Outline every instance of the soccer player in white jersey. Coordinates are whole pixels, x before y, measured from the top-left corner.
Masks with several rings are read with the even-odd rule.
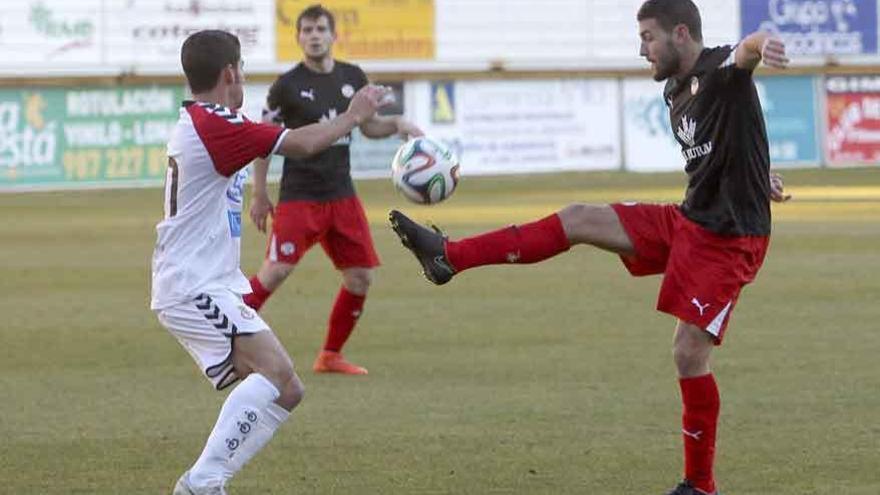
[[[184,42],[181,53],[182,66],[194,98],[184,103],[168,146],[169,163],[166,176],[164,218],[157,226],[158,240],[153,253],[151,306],[161,323],[177,338],[218,391],[242,379],[227,397],[199,458],[178,480],[173,495],[224,495],[226,482],[265,445],[303,397],[303,385],[294,371],[291,358],[266,323],[242,302],[242,295],[250,292],[250,286],[239,267],[243,185],[248,175],[244,167],[256,158],[273,154],[301,158],[325,148],[374,115],[388,89],[368,85],[354,95],[346,112],[329,121],[292,130],[251,122],[238,112],[243,100],[243,75],[239,39],[225,31],[210,30],[194,33]]]

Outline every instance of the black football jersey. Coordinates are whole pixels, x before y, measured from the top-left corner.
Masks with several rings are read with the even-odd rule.
[[[688,177],[688,186],[681,210],[686,217],[713,232],[723,235],[769,235],[771,227],[769,197],[770,191],[769,170],[770,166],[768,141],[760,102],[751,71],[736,67],[734,57],[735,45],[703,49],[691,72],[681,77],[668,79],[664,92],[664,98],[669,109],[673,133],[681,148]]]
[[[368,82],[365,73],[357,66],[335,60],[333,70],[328,73],[317,73],[300,63],[277,79],[270,89],[267,99],[267,110],[276,122],[292,129],[331,119],[345,112],[353,95]],[[350,156],[349,147],[351,139],[349,135],[342,138],[322,152],[304,159],[285,158],[279,201],[298,200],[324,201],[355,195],[350,173]]]

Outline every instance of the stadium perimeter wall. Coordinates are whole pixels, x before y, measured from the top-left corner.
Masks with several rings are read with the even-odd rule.
[[[466,174],[522,173],[567,170],[677,171],[683,166],[661,97],[662,85],[651,81],[639,57],[634,14],[641,0],[335,0],[328,0],[339,21],[337,55],[361,64],[374,80],[394,85],[399,103],[393,110],[419,123],[429,133],[448,141],[462,156]],[[249,79],[245,113],[257,119],[271,80],[299,58],[291,32],[296,13],[311,1],[277,0],[28,0],[5,6],[0,23],[0,190],[157,184],[163,179],[166,163],[164,144],[186,93],[177,62],[180,44],[189,33],[204,28],[224,28],[240,35]],[[776,167],[813,167],[876,166],[880,160],[880,53],[878,49],[878,8],[876,0],[696,0],[703,13],[707,45],[732,43],[756,29],[771,29],[786,39],[796,63],[787,74],[760,72],[757,79],[771,142],[771,157]],[[370,141],[354,136],[353,169],[357,177],[387,176],[389,159],[399,140]]]

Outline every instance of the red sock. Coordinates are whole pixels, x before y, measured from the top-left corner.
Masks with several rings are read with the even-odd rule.
[[[685,465],[685,477],[697,488],[710,494],[715,492],[715,481],[713,471],[717,422],[720,408],[720,397],[714,377],[711,373],[703,376],[679,379],[683,404],[683,413],[682,417]]]
[[[250,283],[253,293],[244,295],[243,298],[244,303],[255,310],[259,311],[269,297],[271,296],[272,292],[265,288],[256,275],[250,279]]]
[[[351,334],[362,312],[366,296],[356,295],[350,292],[343,286],[338,292],[329,320],[329,326],[324,348],[327,351],[339,352]]]
[[[451,265],[459,272],[470,268],[484,265],[514,263],[521,264],[535,263],[556,255],[569,249],[570,245],[558,215],[554,214],[537,221],[517,226],[512,226],[472,237],[446,243],[446,255]]]

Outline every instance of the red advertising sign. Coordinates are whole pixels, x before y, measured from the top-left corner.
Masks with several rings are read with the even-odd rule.
[[[828,163],[833,166],[862,165],[880,165],[880,76],[839,76],[826,79],[828,126],[826,138]]]

